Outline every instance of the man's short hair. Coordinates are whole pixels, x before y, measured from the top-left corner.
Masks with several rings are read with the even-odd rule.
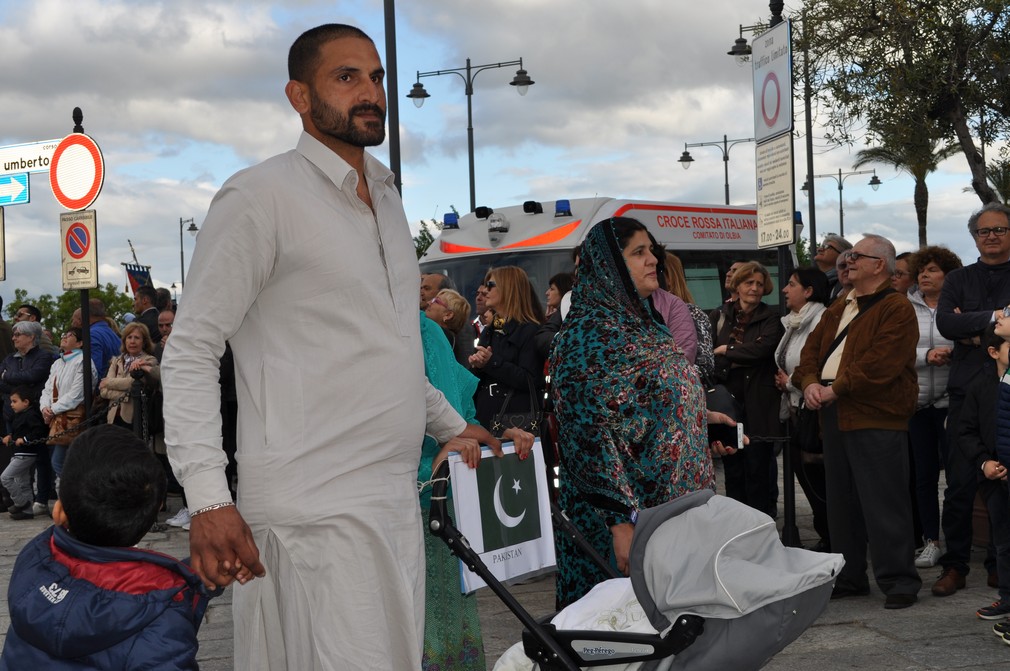
[[[42,321],[42,316],[41,312],[36,306],[28,304],[22,304],[17,309],[18,311],[23,310],[30,314],[33,317],[34,321]]]
[[[889,274],[893,274],[895,269],[895,249],[893,243],[885,237],[875,234],[864,234],[863,239],[869,241],[875,256],[879,256],[885,263],[885,271]]]
[[[104,304],[100,299],[94,298],[89,299],[89,319],[104,319],[106,316],[106,308]]]
[[[68,520],[68,532],[79,541],[100,547],[128,547],[137,544],[154,524],[166,490],[166,473],[157,458],[141,439],[125,428],[106,424],[89,429],[76,438],[68,449],[60,480],[60,500]]]
[[[978,229],[978,221],[981,216],[989,212],[997,212],[1003,214],[1010,226],[1010,207],[998,202],[991,202],[984,205],[978,210],[971,215],[968,221],[968,230],[973,233]]]
[[[830,245],[836,249],[840,253],[846,250],[852,249],[853,244],[840,235],[833,233],[828,233],[824,238],[821,244],[824,245]]]
[[[172,300],[172,296],[169,289],[162,287],[156,289],[156,297],[155,305],[160,312],[170,309]]]
[[[146,297],[153,307],[157,301],[157,293],[154,287],[147,285],[140,285],[135,291],[135,296],[139,298]]]
[[[312,79],[319,64],[320,49],[325,44],[333,40],[351,37],[364,39],[372,42],[371,38],[359,28],[344,24],[324,24],[311,29],[300,35],[292,45],[289,51],[288,62],[289,79],[305,83]]]

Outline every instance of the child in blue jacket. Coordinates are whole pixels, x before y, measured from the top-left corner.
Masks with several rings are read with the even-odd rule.
[[[18,556],[7,592],[11,623],[0,660],[0,670],[29,669],[197,669],[197,633],[211,594],[187,565],[169,556],[133,547],[153,525],[167,485],[162,465],[141,440],[124,428],[105,424],[82,433],[69,448],[61,479],[60,499],[53,508],[54,525],[31,541]]]

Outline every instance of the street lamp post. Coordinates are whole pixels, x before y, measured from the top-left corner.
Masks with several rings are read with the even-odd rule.
[[[534,84],[527,72],[523,67],[522,59],[504,62],[472,66],[470,58],[466,58],[466,67],[425,72],[417,71],[417,80],[406,97],[412,99],[416,107],[420,108],[423,104],[424,100],[430,96],[421,84],[420,79],[426,77],[453,74],[460,76],[464,83],[467,102],[469,177],[470,199],[470,212],[476,210],[475,197],[474,143],[473,136],[472,107],[473,83],[477,74],[485,70],[515,66],[519,67],[510,85],[515,86],[519,95],[525,96],[529,86]]]
[[[185,279],[184,256],[184,246],[183,227],[187,222],[190,226],[185,230],[191,233],[195,237],[199,229],[196,226],[193,218],[186,219],[180,218],[179,222],[180,240],[180,260],[181,278],[179,285],[181,289],[183,287]]]
[[[837,175],[833,173],[821,174],[813,175],[813,178],[830,178],[836,181],[839,194],[839,235],[844,236],[843,184],[849,176],[871,174],[873,175],[868,184],[875,192],[882,183],[879,179],[874,170],[868,170],[844,172],[839,168]],[[802,191],[809,192],[811,186],[808,180],[801,188]]]
[[[732,147],[741,143],[754,142],[755,138],[728,140],[725,134],[721,142],[717,141],[693,143],[685,143],[685,149],[678,161],[686,171],[694,160],[687,148],[707,146],[713,146],[719,148],[722,153],[724,164],[724,176],[725,204],[730,205],[730,200],[729,181],[728,172],[729,152]]]

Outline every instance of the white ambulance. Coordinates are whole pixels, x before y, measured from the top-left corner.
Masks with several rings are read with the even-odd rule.
[[[457,218],[455,214],[446,214],[442,231],[420,260],[421,272],[446,274],[472,305],[476,290],[489,268],[510,265],[520,266],[527,272],[542,301],[550,278],[557,273],[573,271],[572,250],[582,242],[593,225],[605,219],[621,216],[637,219],[647,226],[655,238],[678,256],[684,265],[689,287],[697,304],[707,310],[718,306],[723,299],[723,280],[727,269],[736,260],[758,260],[767,267],[777,285],[777,257],[775,248],[760,250],[757,246],[757,213],[755,207],[640,201],[598,197],[555,201],[527,201],[521,205],[501,208],[478,207],[475,212]],[[777,305],[780,297],[777,286],[765,303]]]

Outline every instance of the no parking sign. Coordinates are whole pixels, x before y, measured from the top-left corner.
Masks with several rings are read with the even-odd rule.
[[[96,235],[96,210],[87,210],[77,212],[62,213],[60,217],[62,250],[61,248],[63,286],[64,290],[85,289],[98,289]]]

